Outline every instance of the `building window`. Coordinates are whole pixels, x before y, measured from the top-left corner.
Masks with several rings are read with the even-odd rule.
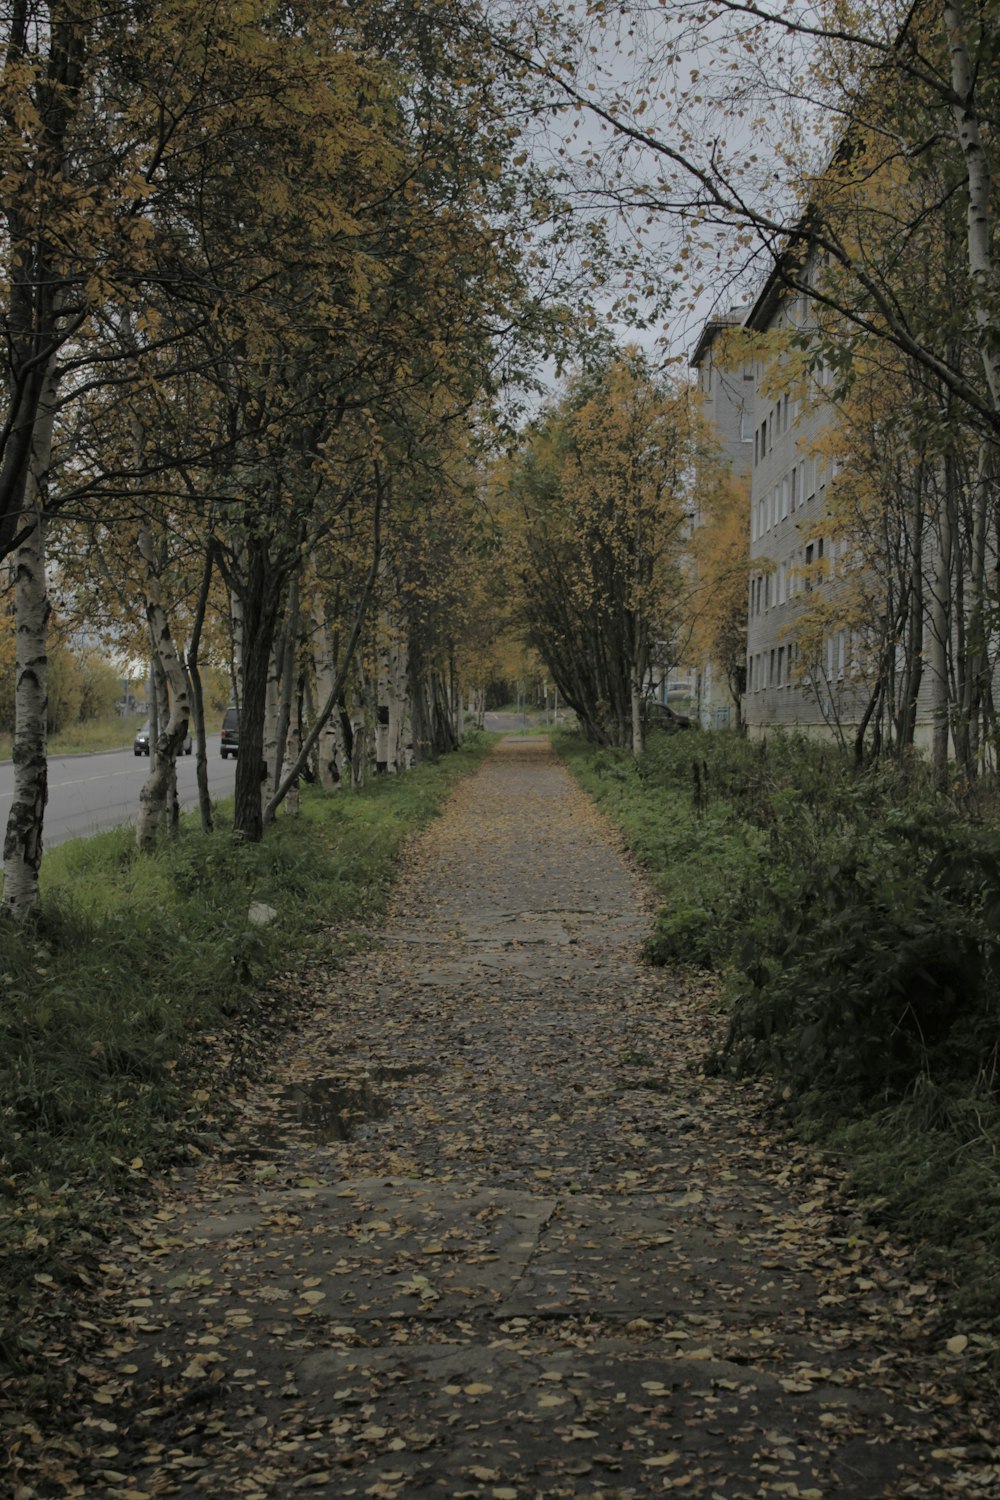
[[[798,502],[798,484],[799,470],[797,465],[791,469],[790,484],[790,493],[791,511],[794,512]]]
[[[781,519],[787,519],[789,512],[790,480],[787,475],[782,481],[781,488]]]
[[[740,442],[749,442],[753,434],[752,419],[752,414],[746,407],[742,407],[740,413]]]
[[[777,686],[781,686],[785,685],[784,670],[785,648],[782,646],[778,648],[777,663]]]

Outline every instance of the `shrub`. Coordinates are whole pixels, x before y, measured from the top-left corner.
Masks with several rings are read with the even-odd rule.
[[[919,1263],[950,1274],[958,1286],[954,1306],[963,1316],[990,1318],[1000,1309],[998,1154],[1000,1147],[1000,832],[974,824],[932,791],[921,763],[859,772],[834,747],[787,735],[749,744],[732,734],[701,735],[695,748],[685,735],[654,738],[638,765],[607,751],[595,756],[570,740],[558,742],[573,769],[622,828],[629,845],[648,866],[664,899],[646,948],[656,963],[698,962],[721,971],[729,1034],[710,1067],[769,1074],[799,1129],[841,1155],[874,1213],[920,1241]]]

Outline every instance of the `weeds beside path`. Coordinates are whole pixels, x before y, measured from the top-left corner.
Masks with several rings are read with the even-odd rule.
[[[717,1022],[704,988],[638,962],[651,904],[601,817],[540,740],[506,740],[411,848],[381,944],[327,977],[313,1016],[202,1163],[167,1189],[151,1215],[107,1252],[87,1315],[96,1340],[60,1404],[14,1432],[17,1495],[277,1497],[291,1494],[466,1497],[657,1496],[673,1490],[708,1499],[998,1495],[995,1409],[975,1381],[970,1344],[943,1319],[932,1285],[911,1283],[904,1251],[860,1225],[838,1184],[767,1124],[760,1089],[704,1076],[700,1066]]]
[[[454,784],[488,752],[489,740],[472,738],[457,752],[400,777],[379,777],[360,794],[303,790],[300,817],[281,817],[261,844],[236,845],[221,807],[216,832],[206,837],[190,819],[150,855],[139,854],[129,827],[66,843],[47,855],[42,868],[43,908],[37,924],[0,923],[0,1370],[46,1367],[45,1331],[60,1328],[64,1306],[89,1285],[103,1241],[183,1154],[216,1139],[233,1093],[238,1092],[312,1003],[311,960],[322,954],[322,984],[377,923],[403,840],[433,816]],[[250,915],[255,903],[273,911],[274,921],[255,926]]]

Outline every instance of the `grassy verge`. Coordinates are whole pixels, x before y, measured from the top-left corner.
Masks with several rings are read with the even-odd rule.
[[[149,1180],[219,1125],[231,1090],[266,1061],[269,1044],[294,1021],[297,983],[266,988],[277,972],[303,974],[319,954],[327,966],[362,941],[358,928],[381,914],[401,843],[439,810],[450,789],[486,755],[493,737],[473,735],[459,752],[400,777],[377,780],[364,794],[331,796],[306,788],[299,818],[282,818],[259,846],[234,846],[225,826],[208,838],[189,825],[150,857],[138,856],[128,829],[66,844],[47,855],[44,870],[44,917],[31,932],[0,926],[0,1313],[0,1356],[29,1357],[37,1329],[39,1287],[58,1313],[60,1288],[71,1289],[88,1258]],[[279,918],[266,927],[251,926],[247,912],[253,900],[274,906]],[[308,1005],[308,984],[302,983],[300,1005]]]
[[[576,776],[613,818],[656,881],[664,903],[646,948],[652,962],[708,967],[721,973],[730,1034],[713,1065],[729,1071],[767,1074],[797,1129],[841,1159],[873,1216],[910,1236],[923,1267],[951,1279],[955,1316],[987,1326],[1000,1312],[1000,929],[1000,835],[994,825],[974,824],[929,791],[919,766],[858,776],[833,747],[776,736],[763,745],[722,734],[654,736],[638,764],[626,753],[595,749],[570,736],[555,741]]]
[[[69,754],[84,754],[132,747],[134,736],[145,720],[144,715],[133,715],[125,717],[116,715],[106,719],[88,720],[49,737],[48,749],[50,757]],[[0,760],[10,760],[12,753],[13,737],[9,732],[0,733]]]

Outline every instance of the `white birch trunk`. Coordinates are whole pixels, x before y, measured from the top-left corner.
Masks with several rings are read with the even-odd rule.
[[[266,689],[263,748],[266,775],[261,778],[261,795],[262,809],[266,807],[272,793],[278,783],[279,768],[277,763],[279,735],[280,691],[281,666],[277,647],[274,647],[270,656]]]
[[[639,671],[637,664],[633,662],[630,675],[631,724],[632,746],[632,753],[637,758],[642,755],[644,746],[642,716],[641,693]]]
[[[381,773],[393,772],[395,768],[391,763],[390,725],[391,719],[392,675],[391,663],[393,627],[387,611],[383,610],[380,617],[377,662],[375,752],[376,768]]]
[[[232,649],[231,672],[234,704],[238,710],[242,708],[243,694],[243,672],[244,622],[242,601],[236,593],[230,593],[230,618]]]
[[[161,731],[168,725],[170,713],[170,694],[168,682],[156,650],[156,642],[151,639],[152,652],[150,674],[151,695],[150,708],[150,770],[159,762],[158,745]],[[180,811],[177,788],[176,757],[169,764],[163,809],[167,812],[172,827],[178,827]],[[184,653],[180,653],[182,662]]]
[[[951,60],[951,78],[954,96],[952,111],[958,142],[965,164],[968,192],[967,215],[967,256],[973,295],[973,310],[978,333],[980,354],[994,409],[1000,411],[1000,331],[997,326],[998,279],[991,238],[990,212],[991,184],[990,160],[984,144],[975,101],[976,76],[969,53],[966,22],[962,0],[944,0],[943,18]]]
[[[186,735],[191,715],[189,682],[185,668],[174,644],[163,602],[155,545],[148,523],[143,522],[139,530],[138,549],[145,563],[146,613],[156,660],[168,686],[172,700],[165,725],[161,717],[155,748],[151,747],[151,772],[140,793],[140,804],[136,829],[136,844],[142,850],[151,850],[172,787],[176,785],[176,757]]]
[[[285,757],[281,780],[291,772],[298,758],[301,748],[297,722],[293,719],[287,732]],[[297,815],[300,808],[300,801],[299,784],[297,780],[291,785],[285,799],[285,805],[289,815]]]
[[[368,761],[368,733],[366,716],[362,706],[355,705],[351,714],[352,741],[351,774],[352,785],[356,791],[365,786]]]
[[[317,589],[313,595],[313,662],[319,704],[325,703],[333,689],[336,677],[329,632],[322,600]],[[343,742],[339,711],[335,709],[321,732],[317,743],[319,784],[325,791],[336,791],[341,785],[343,758]]]
[[[939,509],[935,576],[932,583],[930,616],[927,635],[927,674],[931,728],[931,757],[936,785],[942,790],[946,789],[948,771],[949,715],[948,661],[951,627],[951,561],[952,543],[949,498],[946,494]]]
[[[413,738],[409,670],[409,654],[407,638],[402,634],[396,641],[392,655],[390,711],[390,746],[393,769],[400,772],[410,769],[413,763]]]
[[[358,660],[358,686],[351,710],[352,745],[351,764],[351,778],[354,789],[359,790],[364,787],[369,757],[369,745],[367,704],[370,698],[363,664]]]
[[[14,788],[4,844],[4,910],[17,921],[23,921],[39,908],[39,871],[42,857],[44,814],[47,798],[47,626],[50,612],[45,573],[45,534],[44,501],[51,455],[54,414],[54,384],[50,377],[35,426],[20,525],[31,527],[14,554],[16,633],[15,731],[13,752]]]

